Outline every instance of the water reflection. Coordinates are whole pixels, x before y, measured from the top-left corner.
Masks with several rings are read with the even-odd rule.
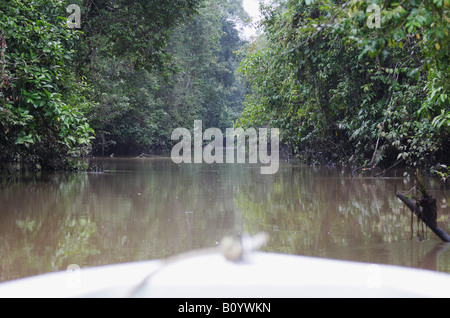
[[[401,178],[373,179],[351,178],[339,169],[314,168],[291,164],[284,164],[277,175],[262,176],[258,166],[233,165],[176,165],[166,158],[147,159],[109,159],[104,162],[106,172],[102,174],[58,174],[35,176],[25,179],[9,181],[3,179],[0,188],[0,281],[65,269],[72,263],[84,267],[161,258],[192,249],[213,246],[224,236],[265,231],[271,235],[270,243],[263,249],[273,252],[409,266],[450,272],[450,250],[431,234],[428,241],[420,243],[411,239],[411,216],[395,196],[395,188],[408,191],[414,184]],[[440,203],[439,218],[441,228],[450,230],[448,219],[447,194],[441,190],[437,181],[429,180],[429,187]]]

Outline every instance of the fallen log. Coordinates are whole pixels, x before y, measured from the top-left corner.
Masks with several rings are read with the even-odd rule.
[[[407,205],[410,210],[444,242],[450,243],[450,235],[438,226],[437,221],[437,206],[436,199],[428,194],[425,189],[421,189],[422,197],[420,200],[414,200],[410,198],[403,194],[397,194],[396,196],[403,202]]]

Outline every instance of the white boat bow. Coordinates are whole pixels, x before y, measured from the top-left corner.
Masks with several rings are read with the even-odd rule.
[[[176,298],[301,298],[318,297],[322,298],[347,297],[434,297],[445,298],[450,297],[450,275],[431,271],[385,265],[378,265],[287,255],[283,255],[257,252],[252,254],[245,262],[230,262],[220,254],[202,255],[190,257],[168,264],[162,261],[151,261],[68,271],[43,275],[0,284],[0,297],[5,298],[11,297],[30,298],[119,297]]]

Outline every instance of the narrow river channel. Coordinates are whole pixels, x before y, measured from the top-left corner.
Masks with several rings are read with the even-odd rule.
[[[254,234],[265,230],[270,236],[270,241],[262,250],[269,252],[415,267],[450,273],[450,249],[428,230],[426,240],[418,243],[417,220],[413,220],[414,230],[411,234],[411,214],[395,196],[395,187],[400,192],[407,192],[415,186],[414,178],[404,178],[402,173],[386,178],[353,178],[341,168],[312,167],[283,162],[277,175],[261,175],[259,167],[250,165],[208,165],[204,164],[176,165],[168,158],[155,157],[144,159],[104,159],[105,174],[72,174],[60,173],[11,179],[3,178],[0,184],[0,282],[49,272],[66,270],[69,265],[75,264],[83,268],[95,266],[164,258],[182,252],[215,245],[226,235]],[[450,193],[443,191],[438,179],[426,179],[429,192],[438,199],[438,220],[441,227],[450,233],[449,208]]]

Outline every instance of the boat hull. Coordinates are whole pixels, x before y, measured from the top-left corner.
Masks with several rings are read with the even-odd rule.
[[[420,297],[450,297],[450,275],[431,271],[384,265],[377,265],[297,256],[262,253],[254,253],[246,261],[237,263],[228,261],[219,254],[192,257],[168,264],[162,261],[153,261],[123,264],[78,270],[73,268],[64,272],[54,273],[8,282],[0,284],[0,298],[63,298],[86,297],[102,298],[115,297],[174,298],[328,298]]]

